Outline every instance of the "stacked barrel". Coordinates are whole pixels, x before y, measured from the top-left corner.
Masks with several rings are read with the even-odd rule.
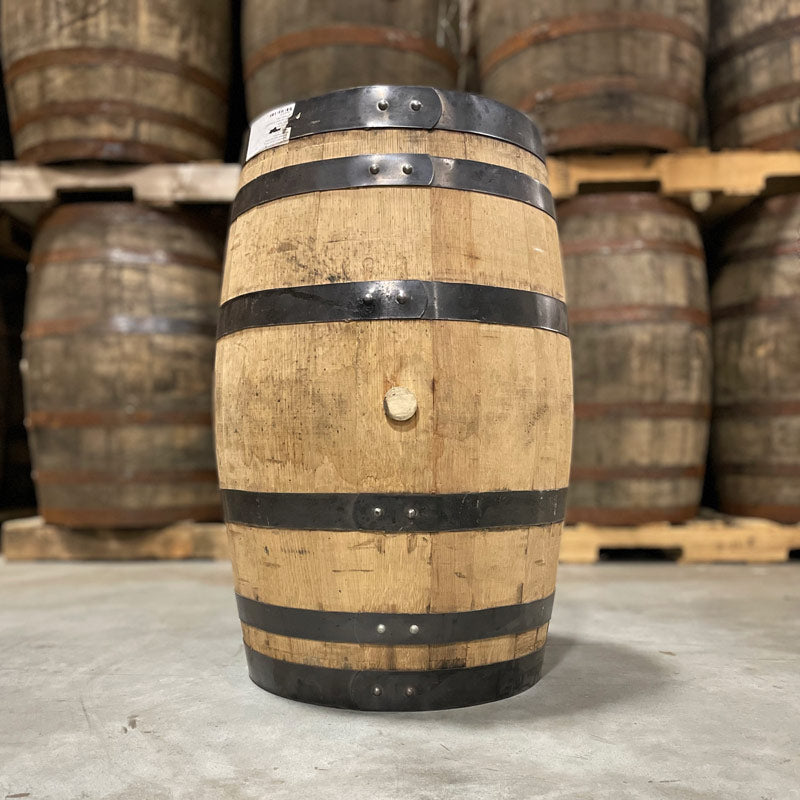
[[[560,204],[559,215],[574,350],[576,423],[568,520],[606,524],[635,524],[659,520],[679,521],[696,516],[702,495],[711,402],[710,326],[704,251],[697,220],[688,208],[645,192],[587,195]],[[477,48],[483,92],[527,113],[540,125],[550,153],[609,153],[633,150],[665,151],[698,144],[703,118],[703,84],[708,25],[706,0],[683,2],[618,2],[610,0],[572,0],[558,4],[505,0],[477,5]]]
[[[216,301],[220,283],[223,231],[207,217],[172,209],[155,209],[127,200],[77,197],[50,210],[38,223],[30,265],[22,366],[30,444],[40,512],[46,521],[81,528],[137,528],[157,526],[184,519],[220,519],[211,430],[211,382]],[[17,159],[30,162],[83,164],[178,162],[222,158],[225,145],[231,40],[229,4],[210,0],[114,2],[95,4],[57,0],[6,0],[2,5],[3,66],[10,125]]]

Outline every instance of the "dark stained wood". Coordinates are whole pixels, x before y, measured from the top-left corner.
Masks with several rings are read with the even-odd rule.
[[[145,0],[90,3],[85,0],[4,0],[2,7],[3,63],[11,130],[18,159],[42,163],[91,160],[130,162],[182,161],[223,157],[231,46],[230,3],[213,0]]]
[[[707,0],[650,0],[621,4],[612,0],[571,0],[556,4],[542,0],[495,0],[478,5],[477,41],[483,93],[529,113],[542,128],[549,152],[643,148],[667,151],[696,143],[702,106],[705,43],[707,32]]]
[[[711,0],[711,30],[708,92],[712,140],[715,147],[752,147],[771,150],[796,149],[800,144],[800,63],[796,55],[800,37],[800,4],[793,0],[767,0],[755,4],[732,0]]]
[[[243,0],[242,44],[248,115],[251,120],[270,107],[339,89],[372,84],[427,85],[454,89],[459,69],[458,22],[458,0],[433,1],[429,0],[338,0],[332,3],[313,0]]]
[[[25,335],[25,380],[27,413],[41,514],[46,521],[76,527],[152,527],[183,519],[212,520],[220,518],[211,432],[211,384],[215,318],[220,276],[204,264],[221,258],[221,239],[207,219],[125,203],[78,203],[58,208],[44,220],[35,240]],[[148,245],[154,257],[148,262],[143,256]],[[63,252],[72,252],[72,260],[64,260]],[[51,263],[49,253],[61,254]]]
[[[702,244],[696,222],[686,208],[653,194],[584,195],[560,205],[559,216],[573,346],[576,416],[568,520],[623,525],[692,518],[697,512],[702,488],[707,445],[711,371],[707,285]]]
[[[715,352],[715,410],[712,431],[712,454],[722,511],[744,515],[766,517],[783,522],[800,522],[800,311],[800,264],[796,253],[791,251],[800,229],[800,194],[771,198],[739,216],[724,247],[724,266],[712,288]]]

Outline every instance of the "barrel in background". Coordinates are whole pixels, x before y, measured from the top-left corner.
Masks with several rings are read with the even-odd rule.
[[[572,0],[556,4],[539,0],[495,0],[478,4],[477,38],[483,93],[532,115],[543,132],[548,152],[642,148],[669,150],[696,144],[703,105],[703,85],[708,12],[706,0],[623,2],[608,0]]]
[[[708,93],[712,139],[715,148],[750,147],[773,150],[797,148],[800,143],[800,61],[796,55],[800,43],[800,5],[797,1],[750,3],[739,0],[711,0],[711,14]]]
[[[403,0],[339,0],[332,2],[305,0],[288,3],[283,0],[243,0],[242,13],[243,72],[246,85],[248,115],[251,120],[271,107],[335,90],[370,84],[403,84],[455,88],[459,69],[458,0]]]
[[[679,521],[696,516],[703,488],[711,397],[711,353],[706,272],[703,245],[693,212],[675,202],[649,193],[582,195],[559,205],[559,226],[567,287],[575,380],[575,430],[567,519],[607,525],[639,524],[658,520]]]
[[[739,214],[723,252],[724,264],[712,290],[715,355],[715,403],[712,433],[712,455],[722,510],[729,513],[770,518],[782,522],[800,522],[800,269],[798,235],[800,228],[800,194],[773,197]]]
[[[258,128],[251,133],[251,152],[232,211],[216,356],[216,441],[222,491],[250,675],[263,688],[295,699],[367,710],[416,710],[466,705],[516,694],[538,680],[549,618],[569,467],[572,406],[570,353],[556,225],[537,133],[526,117],[477,96],[407,87],[374,87],[307,100],[282,122],[289,142],[265,151]],[[335,131],[344,120],[367,120],[376,128]],[[303,129],[304,119],[325,123]]]
[[[126,203],[77,203],[59,207],[42,222],[34,243],[24,341],[26,407],[40,511],[46,521],[76,527],[145,528],[185,519],[218,520],[220,513],[212,442],[211,395],[214,331],[220,276],[221,240],[207,219]]]
[[[216,0],[140,0],[135,3],[118,0],[89,5],[83,0],[4,0],[2,7],[3,68],[11,126],[17,159],[42,163],[89,160],[132,162],[166,162],[222,158],[224,148],[231,40],[229,3]]]

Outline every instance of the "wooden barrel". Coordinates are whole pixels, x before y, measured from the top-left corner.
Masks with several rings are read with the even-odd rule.
[[[261,687],[296,700],[368,710],[417,710],[467,705],[515,694],[538,680],[551,605],[568,476],[572,408],[570,352],[554,211],[537,133],[525,116],[478,96],[430,89],[382,86],[337,93],[297,104],[293,117],[281,123],[290,133],[264,138],[256,125],[231,218],[216,355],[216,439],[222,491],[250,676]]]
[[[135,162],[165,162],[222,158],[224,146],[231,43],[229,3],[216,0],[152,0],[93,2],[86,0],[2,0],[3,67],[11,125],[17,159],[43,163],[80,160]]]
[[[24,339],[26,409],[41,516],[50,522],[76,527],[134,528],[161,525],[182,519],[213,520],[220,516],[212,443],[211,395],[215,310],[220,283],[221,241],[205,219],[124,203],[80,203],[59,207],[44,220],[35,240]]]
[[[800,228],[800,194],[774,197],[741,215],[724,247],[724,265],[712,288],[715,354],[715,404],[712,431],[712,457],[722,511],[734,514],[765,517],[782,522],[800,522],[800,247],[797,233]]]
[[[573,344],[576,418],[567,520],[624,526],[659,520],[680,521],[696,516],[702,492],[710,412],[711,369],[707,279],[702,241],[692,212],[677,203],[649,193],[582,195],[559,206],[559,222]]]
[[[553,152],[587,149],[647,148],[665,151],[695,144],[703,101],[703,83],[707,26],[707,0],[618,2],[614,0],[571,0],[555,4],[538,0],[495,0],[479,4],[477,36],[483,93],[531,114],[543,131],[546,147]]]
[[[711,35],[708,74],[708,91],[712,140],[715,147],[751,147],[765,149],[797,149],[800,145],[800,63],[796,55],[800,40],[800,2],[796,0],[771,0],[755,4],[732,0],[711,0]]]
[[[243,74],[245,79],[248,114],[251,120],[273,106],[341,89],[368,84],[396,83],[454,88],[459,70],[458,17],[458,0],[435,2],[428,0],[338,0],[332,3],[309,0],[287,3],[282,0],[243,0],[242,13]]]

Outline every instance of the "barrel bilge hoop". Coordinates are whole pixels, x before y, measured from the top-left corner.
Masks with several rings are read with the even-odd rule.
[[[315,137],[351,131],[444,131],[495,140],[508,150],[519,149],[544,162],[539,132],[525,116],[487,98],[429,88],[375,86],[342,91],[273,109],[254,121],[247,148],[245,175],[231,211],[231,226],[250,212],[281,200],[352,189],[433,188],[487,195],[523,204],[553,219],[553,198],[544,183],[508,166],[420,152],[359,152],[336,157],[333,144],[321,159]],[[237,572],[237,600],[245,634],[251,678],[263,688],[296,699],[367,710],[418,710],[467,705],[508,696],[529,687],[539,678],[543,649],[540,645],[519,656],[467,666],[452,658],[453,668],[413,669],[352,667],[345,654],[341,669],[297,651],[298,640],[337,646],[432,648],[525,635],[543,643],[553,598],[552,586],[535,598],[459,611],[403,613],[403,596],[393,598],[394,611],[327,610],[322,603],[268,603],[255,583]],[[408,491],[392,492],[263,491],[278,486],[266,479],[258,489],[236,487],[229,474],[230,419],[221,414],[233,378],[225,376],[225,358],[218,350],[218,446],[223,499],[228,528],[276,532],[270,541],[287,542],[289,532],[313,532],[314,536],[412,534],[426,541],[450,533],[559,528],[565,513],[567,465],[563,484],[548,489],[421,493]],[[425,280],[423,275],[397,279],[348,280],[333,274],[324,282],[272,286],[244,291],[226,284],[218,329],[218,346],[244,332],[262,332],[298,325],[403,323],[410,321],[448,321],[537,331],[565,342],[568,369],[567,317],[564,300],[546,292],[454,280]],[[247,165],[266,151],[307,137],[308,153],[297,161],[248,177]],[[254,636],[268,645],[271,656],[251,646]],[[229,263],[237,244],[229,240]]]

